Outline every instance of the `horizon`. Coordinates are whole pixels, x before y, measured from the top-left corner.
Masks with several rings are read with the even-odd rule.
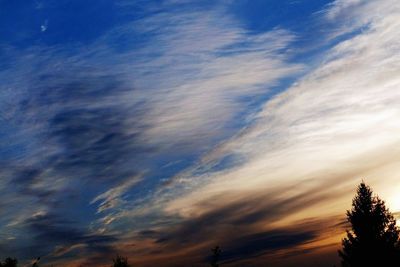
[[[211,248],[220,245],[222,266],[339,266],[338,250],[345,235],[346,210],[350,209],[356,186],[362,181],[370,185],[397,218],[400,210],[400,2],[395,0],[251,0],[191,0],[86,0],[0,0],[0,259],[15,256],[24,267],[40,256],[42,266],[109,266],[115,254],[125,256],[135,266],[205,266]]]

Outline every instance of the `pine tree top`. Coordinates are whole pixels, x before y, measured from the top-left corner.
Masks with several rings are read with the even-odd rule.
[[[347,237],[342,240],[343,248],[339,253],[342,259],[343,266],[384,266],[381,264],[393,260],[398,260],[400,255],[399,249],[399,231],[396,225],[396,220],[386,207],[385,202],[378,197],[373,195],[373,190],[363,182],[358,186],[357,193],[352,202],[352,209],[347,211],[347,219],[351,227],[347,232]]]

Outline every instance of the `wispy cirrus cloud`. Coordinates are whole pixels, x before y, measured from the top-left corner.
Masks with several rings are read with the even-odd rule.
[[[144,266],[169,259],[170,264],[188,258],[201,265],[211,246],[220,241],[228,250],[226,260],[230,265],[247,263],[246,257],[266,256],[269,261],[292,250],[316,251],[320,247],[333,248],[332,241],[322,229],[336,229],[354,186],[363,177],[379,189],[389,199],[394,198],[391,191],[375,178],[378,172],[385,175],[387,181],[395,181],[399,151],[395,148],[399,142],[398,76],[399,62],[399,6],[396,1],[342,1],[338,0],[318,14],[334,26],[323,38],[331,45],[320,49],[321,60],[310,63],[297,55],[297,41],[302,35],[277,26],[261,32],[250,31],[225,9],[229,2],[200,7],[188,1],[164,1],[158,5],[142,2],[119,2],[120,11],[126,16],[141,15],[119,24],[88,43],[71,42],[53,45],[38,43],[26,49],[2,44],[1,49],[7,52],[1,64],[0,78],[2,82],[0,91],[1,141],[1,232],[10,248],[30,251],[29,258],[42,254],[58,264],[103,264],[100,254],[109,255],[119,250],[136,259],[139,255]],[[307,217],[313,224],[313,229],[302,223]],[[47,242],[40,249],[33,245],[40,240]],[[236,243],[252,247],[250,251]],[[185,249],[177,250],[184,243]],[[257,259],[248,264],[257,264]]]
[[[309,195],[332,193],[332,198],[315,199],[292,210],[288,209],[273,225],[287,224],[305,216],[328,216],[341,214],[348,205],[354,185],[363,178],[376,187],[386,199],[395,200],[395,191],[384,185],[397,180],[399,152],[396,148],[399,143],[399,94],[397,89],[400,83],[398,76],[399,58],[398,26],[399,6],[395,1],[369,2],[353,2],[352,10],[344,9],[344,4],[339,1],[332,4],[328,10],[328,19],[337,21],[352,16],[352,21],[344,20],[354,29],[362,27],[363,31],[353,33],[324,52],[323,58],[315,68],[282,93],[266,101],[261,111],[253,113],[253,122],[230,139],[204,155],[197,163],[179,173],[169,186],[160,190],[152,203],[158,208],[162,207],[169,216],[176,216],[184,223],[214,212],[222,221],[217,223],[209,218],[205,220],[205,227],[202,223],[193,225],[189,229],[224,225],[224,229],[228,229],[228,225],[239,225],[228,216],[219,216],[222,208],[236,201],[242,202],[252,197],[256,193],[268,195],[277,190],[282,201],[290,202],[293,195],[302,192]],[[252,206],[255,210],[236,210],[242,219],[269,210],[260,204],[266,201],[253,201]],[[265,226],[269,220],[258,218],[256,220]],[[380,17],[366,11],[379,10]],[[284,207],[275,199],[276,206]],[[206,232],[212,240],[213,234]],[[380,180],[383,174],[386,180]]]
[[[115,187],[110,189],[103,193],[95,197],[91,202],[91,204],[93,204],[97,202],[100,202],[98,210],[98,212],[101,212],[106,210],[115,208],[120,205],[122,201],[121,197],[132,187],[139,182],[142,178],[140,176],[136,177],[133,177],[127,180],[123,183]]]
[[[203,12],[205,11],[174,15],[163,13],[145,19],[140,23],[136,23],[136,27],[141,34],[150,32],[154,34],[152,41],[157,45],[146,47],[140,54],[145,56],[146,63],[137,65],[137,69],[144,75],[136,80],[139,88],[150,90],[161,88],[156,94],[144,94],[144,98],[149,97],[149,103],[150,109],[146,120],[151,126],[146,130],[145,134],[148,139],[163,144],[179,145],[180,141],[188,141],[200,145],[226,133],[226,129],[233,120],[251,104],[251,96],[266,94],[278,83],[279,79],[298,73],[303,67],[299,64],[287,64],[288,54],[282,53],[295,38],[293,34],[284,30],[277,29],[267,33],[258,35],[251,35],[242,30],[234,20],[222,17],[218,12]],[[154,57],[147,57],[153,54],[161,55]]]
[[[259,113],[254,114],[255,123],[242,131],[230,141],[223,144],[211,153],[205,156],[202,162],[208,164],[222,159],[230,154],[237,155],[244,160],[242,166],[233,168],[233,172],[228,171],[227,175],[222,172],[224,177],[229,175],[229,185],[235,186],[235,176],[239,181],[242,174],[237,168],[249,167],[249,171],[266,174],[268,169],[275,170],[284,170],[283,166],[287,164],[284,159],[293,160],[292,168],[296,167],[307,166],[306,174],[312,169],[319,170],[333,163],[362,155],[367,156],[366,152],[381,148],[385,149],[399,140],[394,133],[398,130],[396,120],[399,111],[396,106],[398,94],[395,89],[400,83],[395,71],[399,61],[397,50],[397,23],[393,20],[397,12],[396,8],[387,8],[386,16],[377,21],[363,17],[370,26],[366,31],[341,42],[325,53],[325,58],[317,68],[298,81],[286,91],[267,102]],[[304,163],[314,159],[318,159],[318,165]],[[255,184],[249,183],[250,187],[265,179],[252,179]],[[268,180],[272,182],[270,173]],[[237,186],[244,186],[238,182]],[[286,170],[291,173],[296,171]],[[362,134],[368,131],[368,135]]]
[[[6,126],[0,130],[3,136],[2,176],[6,177],[2,195],[11,202],[3,211],[9,215],[2,217],[3,235],[13,237],[15,247],[20,246],[24,231],[35,233],[46,239],[46,245],[38,249],[33,245],[31,254],[41,254],[55,260],[54,256],[72,255],[78,259],[92,248],[91,236],[107,236],[99,249],[111,249],[115,240],[121,238],[121,223],[114,220],[132,207],[127,202],[139,204],[148,198],[160,182],[159,177],[167,178],[177,171],[171,171],[164,177],[165,170],[160,167],[183,157],[194,159],[234,132],[246,117],[247,109],[255,109],[260,105],[253,97],[268,97],[283,78],[293,76],[304,70],[303,64],[289,62],[289,46],[297,37],[287,30],[277,28],[265,33],[256,34],[247,31],[221,8],[209,11],[178,7],[165,2],[165,10],[117,27],[85,46],[78,43],[59,45],[38,44],[28,48],[4,47],[15,60],[8,59],[7,68],[2,68],[1,118]],[[23,242],[33,244],[38,241],[32,233]],[[60,223],[66,217],[75,218],[64,225]],[[119,37],[124,39],[117,48],[114,42]],[[135,188],[142,185],[140,197]],[[145,173],[141,179],[136,178],[139,173]],[[135,46],[131,42],[136,39],[140,39]]]

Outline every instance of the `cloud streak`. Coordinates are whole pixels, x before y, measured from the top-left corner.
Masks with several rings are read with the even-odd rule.
[[[30,235],[32,254],[63,256],[70,253],[80,258],[78,252],[90,248],[90,236],[109,235],[104,241],[104,248],[109,248],[121,232],[119,219],[133,205],[141,204],[134,186],[141,184],[151,197],[152,188],[159,183],[160,167],[184,157],[195,158],[229,135],[247,108],[257,108],[251,97],[270,93],[282,78],[294,75],[303,69],[302,64],[288,64],[289,54],[285,52],[296,37],[288,31],[278,28],[262,34],[252,34],[243,30],[232,17],[220,18],[225,11],[218,8],[214,11],[181,9],[175,4],[166,3],[164,7],[178,10],[175,15],[165,10],[111,30],[87,47],[76,44],[57,46],[38,45],[23,49],[9,47],[9,53],[17,60],[9,61],[8,69],[2,69],[2,102],[1,117],[6,126],[2,130],[4,154],[2,176],[6,177],[3,190],[14,189],[2,195],[14,205],[5,205],[4,212],[9,215],[2,220],[4,234],[14,238],[17,247],[24,231],[32,232],[44,238],[48,245],[39,250],[32,245],[38,240]],[[150,36],[141,41],[141,46],[127,49],[112,47],[113,40],[122,37],[129,41],[142,36]],[[59,223],[65,217],[77,218],[73,224],[80,225],[79,230]],[[148,197],[144,192],[141,197],[145,201]],[[18,211],[11,207],[22,206]],[[77,236],[72,241],[68,236]],[[159,167],[156,161],[163,163]],[[139,179],[139,173],[145,174]],[[40,222],[32,221],[40,218]]]
[[[158,205],[168,199],[167,205],[163,205],[167,213],[178,215],[183,221],[212,212],[216,206],[209,203],[221,203],[222,207],[236,198],[245,199],[257,192],[268,195],[279,187],[283,199],[290,201],[293,192],[290,188],[294,186],[296,192],[309,192],[317,184],[327,186],[335,196],[336,209],[330,201],[316,200],[311,203],[302,203],[298,209],[288,210],[278,223],[287,223],[295,219],[306,215],[301,211],[306,208],[308,216],[326,216],[343,213],[346,199],[350,199],[354,185],[363,178],[380,189],[388,199],[392,199],[394,192],[384,187],[384,183],[394,182],[398,171],[395,165],[399,158],[399,152],[395,147],[399,144],[398,134],[399,130],[398,87],[400,82],[397,71],[399,62],[398,31],[398,5],[392,1],[365,4],[364,2],[354,3],[354,11],[344,10],[342,2],[338,1],[334,3],[328,11],[329,19],[339,20],[344,17],[353,17],[352,28],[363,28],[362,33],[355,33],[326,51],[322,60],[315,68],[285,91],[265,103],[261,111],[254,114],[254,123],[245,128],[229,141],[224,142],[202,158],[198,163],[178,174],[174,183],[167,189],[161,189],[165,194],[161,201],[157,200]],[[375,9],[386,15],[378,17],[367,11]],[[378,172],[385,175],[385,182],[379,180]],[[266,222],[265,218],[252,217],[257,221]],[[234,162],[221,168],[227,160]],[[285,207],[277,201],[272,201],[278,206]],[[204,220],[212,225],[214,220]],[[262,210],[269,209],[256,204]],[[261,204],[266,201],[254,201]],[[190,229],[198,228],[193,225]]]
[[[355,184],[363,177],[389,199],[394,198],[393,192],[378,179],[377,173],[385,174],[385,182],[395,181],[399,156],[399,99],[399,6],[396,1],[343,1],[337,0],[318,13],[324,26],[333,25],[326,35],[318,59],[309,64],[299,44],[301,34],[277,26],[261,32],[250,31],[229,10],[229,3],[200,7],[188,1],[164,1],[156,6],[150,3],[141,3],[133,10],[130,2],[119,2],[120,13],[133,18],[117,25],[88,44],[74,42],[57,45],[39,44],[26,48],[0,46],[15,60],[5,59],[0,68],[1,87],[0,99],[1,137],[1,235],[11,240],[10,247],[30,252],[29,257],[44,255],[55,264],[103,264],[100,254],[109,255],[118,250],[130,255],[145,267],[169,259],[171,266],[192,258],[195,264],[203,264],[210,247],[219,242],[226,250],[224,260],[227,265],[248,264],[255,267],[262,260],[274,261],[285,253],[298,257],[300,251],[322,253],[322,248],[333,251],[339,236],[337,229]],[[47,244],[39,249],[33,245],[41,239]],[[323,229],[332,229],[335,238],[327,236]],[[379,17],[371,10],[379,10]]]

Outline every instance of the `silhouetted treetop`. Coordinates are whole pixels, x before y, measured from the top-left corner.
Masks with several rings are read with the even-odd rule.
[[[400,259],[399,248],[399,231],[396,225],[396,220],[386,207],[384,201],[377,196],[373,196],[371,188],[363,182],[358,186],[357,193],[352,203],[352,209],[347,212],[347,219],[351,226],[351,230],[347,230],[347,237],[342,240],[342,250],[338,252],[342,260],[342,266],[346,267],[363,266],[389,266],[388,263],[392,262],[396,262]]]
[[[113,259],[113,263],[112,267],[129,267],[128,260],[125,256],[125,258],[119,255],[117,255],[116,258]]]
[[[8,257],[8,258],[5,259],[4,262],[0,262],[0,267],[17,267],[17,263],[18,263],[17,259]]]
[[[212,255],[211,259],[210,264],[212,267],[219,267],[219,264],[218,264],[221,252],[222,252],[219,246],[214,247],[216,248],[211,249]]]

